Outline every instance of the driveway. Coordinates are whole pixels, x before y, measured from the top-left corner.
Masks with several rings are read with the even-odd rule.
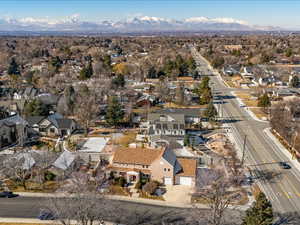
[[[185,204],[190,204],[191,202],[191,192],[193,191],[193,187],[184,185],[166,185],[166,192],[163,196],[167,203],[168,202]]]

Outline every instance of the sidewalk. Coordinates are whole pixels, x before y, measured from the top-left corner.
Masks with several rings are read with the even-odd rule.
[[[192,204],[168,202],[159,200],[155,200],[142,198],[125,196],[113,195],[107,195],[108,198],[114,200],[125,201],[143,204],[153,205],[158,206],[162,206],[180,208],[190,208],[194,207]],[[73,195],[68,195],[64,193],[39,193],[21,192],[17,192],[15,193],[21,195],[19,196],[28,197],[49,197],[47,198],[56,197],[67,197],[67,196],[71,197]],[[200,205],[200,204],[196,207],[203,208],[209,208],[205,205]]]
[[[296,160],[298,159],[293,159],[292,155],[280,142],[272,133],[271,130],[271,128],[266,128],[264,131],[269,138],[275,143],[273,144],[276,144],[280,150],[280,152],[286,156],[289,160],[289,161],[293,166],[294,167],[299,171],[300,171],[300,163]]]
[[[27,218],[8,218],[0,217],[0,224],[5,223],[23,224],[61,224],[61,223],[54,220],[43,220]],[[104,224],[105,225],[118,225],[115,223],[105,221]],[[71,221],[71,224],[76,224],[78,223],[74,220],[75,221]],[[98,223],[94,222],[96,223],[94,224],[100,224]]]

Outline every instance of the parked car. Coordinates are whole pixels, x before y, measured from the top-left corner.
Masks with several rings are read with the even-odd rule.
[[[12,193],[14,192],[6,191],[2,191],[4,192],[0,192],[0,197],[3,198],[12,198],[20,196],[17,194]]]
[[[51,212],[42,210],[38,216],[38,219],[43,220],[55,220],[56,218]]]
[[[279,166],[283,169],[290,169],[291,167],[288,163],[284,162],[279,162]]]

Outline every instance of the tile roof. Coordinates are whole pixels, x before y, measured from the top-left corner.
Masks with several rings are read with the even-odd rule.
[[[116,163],[136,164],[143,165],[149,165],[155,160],[160,157],[161,157],[164,152],[164,149],[157,149],[137,148],[120,148],[114,153],[113,162]]]
[[[195,177],[196,175],[197,161],[194,159],[181,158],[177,158],[182,168],[182,171],[175,175],[178,176],[190,176]]]

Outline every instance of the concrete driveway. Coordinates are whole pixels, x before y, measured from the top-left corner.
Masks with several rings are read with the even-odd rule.
[[[190,204],[191,202],[191,194],[193,190],[193,187],[184,185],[166,185],[166,192],[163,196],[167,203],[168,202],[185,204]]]

